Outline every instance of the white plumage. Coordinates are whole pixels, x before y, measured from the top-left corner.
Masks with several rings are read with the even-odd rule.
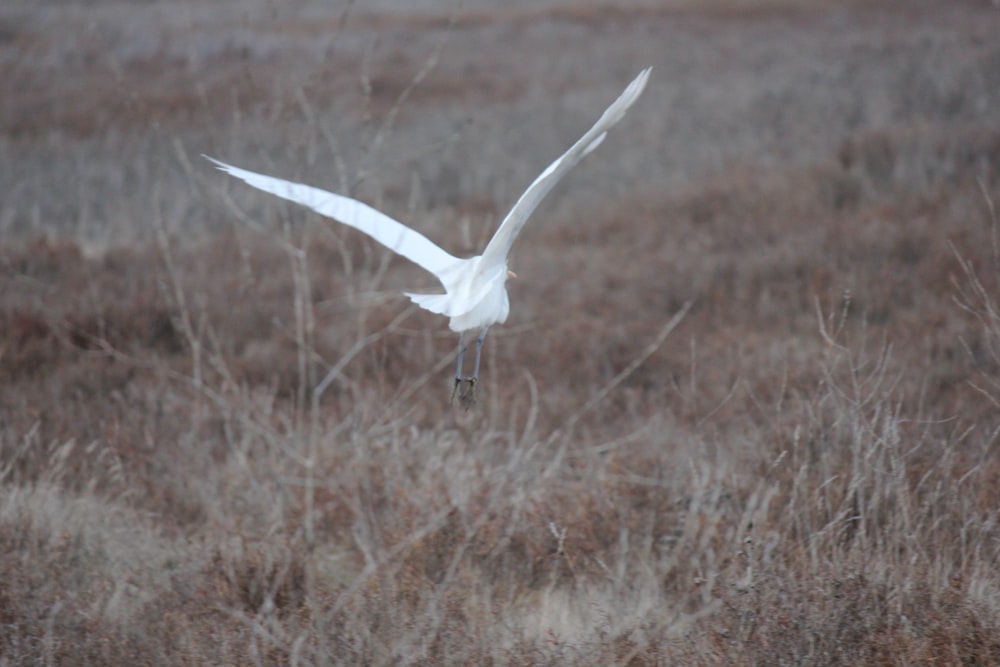
[[[474,374],[467,379],[473,391],[477,378],[482,343],[489,326],[506,321],[509,311],[509,301],[505,286],[508,277],[507,258],[514,240],[539,203],[558,181],[586,155],[595,149],[604,139],[608,130],[618,123],[644,90],[651,68],[646,68],[629,85],[593,126],[567,151],[544,170],[520,197],[503,221],[481,255],[465,259],[453,256],[416,231],[359,201],[313,187],[247,171],[208,157],[220,169],[256,188],[310,208],[320,214],[362,231],[386,247],[419,265],[436,276],[444,288],[444,294],[405,294],[423,309],[449,317],[449,328],[461,334],[456,379],[456,390],[462,380],[461,372],[465,346],[465,331],[479,330]]]

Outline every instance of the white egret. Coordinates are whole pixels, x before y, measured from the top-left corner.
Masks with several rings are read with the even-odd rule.
[[[473,402],[479,370],[482,346],[489,326],[506,321],[509,311],[509,301],[505,286],[507,279],[516,276],[507,269],[507,258],[513,242],[535,208],[556,183],[586,155],[595,149],[604,139],[608,130],[619,122],[644,90],[651,68],[646,68],[635,78],[589,130],[567,151],[544,170],[520,197],[504,219],[481,255],[469,258],[456,258],[416,231],[359,201],[313,187],[247,171],[206,156],[220,169],[256,188],[310,208],[320,214],[364,232],[383,245],[434,274],[444,287],[444,294],[405,293],[414,303],[427,310],[450,318],[449,327],[460,335],[455,383],[452,398],[462,382],[468,382],[468,390],[463,392],[463,401]],[[463,378],[462,373],[467,331],[478,331],[475,362],[472,375]]]

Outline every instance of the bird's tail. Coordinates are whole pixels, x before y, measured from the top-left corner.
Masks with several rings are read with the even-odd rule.
[[[431,312],[442,315],[450,316],[449,309],[449,302],[450,298],[448,294],[428,294],[404,293],[409,299],[422,308]]]

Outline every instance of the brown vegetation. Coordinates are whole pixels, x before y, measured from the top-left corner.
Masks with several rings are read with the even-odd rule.
[[[448,407],[455,339],[440,319],[407,306],[398,293],[420,275],[357,235],[286,208],[253,208],[266,230],[234,229],[188,237],[174,232],[168,217],[190,209],[157,207],[152,233],[98,248],[72,233],[31,230],[0,246],[0,655],[2,664],[986,665],[1000,664],[1000,459],[1000,219],[1000,135],[994,119],[960,108],[953,115],[859,129],[831,142],[822,158],[764,166],[747,157],[677,188],[646,187],[529,227],[514,252],[511,320],[489,333],[479,405],[467,412]],[[211,181],[199,220],[243,214]],[[464,230],[463,207],[488,212],[474,189],[442,208]],[[649,144],[614,152],[625,131],[602,147],[604,160],[640,161]],[[690,301],[690,308],[672,331],[664,328]],[[208,167],[185,175],[210,182]]]

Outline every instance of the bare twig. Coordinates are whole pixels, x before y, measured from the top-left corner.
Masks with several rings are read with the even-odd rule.
[[[593,396],[580,408],[569,417],[566,422],[566,430],[570,431],[577,421],[585,414],[601,403],[611,392],[633,373],[650,357],[657,351],[672,331],[676,328],[686,315],[692,306],[692,302],[688,301],[682,307],[661,329],[652,342],[648,344],[636,358]]]

